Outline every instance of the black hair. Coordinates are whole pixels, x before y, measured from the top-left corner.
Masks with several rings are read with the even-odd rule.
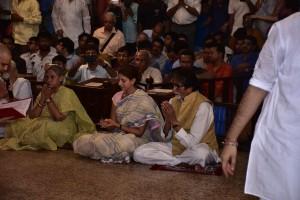
[[[39,32],[37,38],[40,39],[42,38],[47,39],[50,41],[52,41],[52,36],[49,32],[43,31],[41,32]]]
[[[147,49],[145,50],[151,49],[151,42],[147,40],[146,41],[142,41],[137,43],[136,46],[136,47],[138,50]]]
[[[38,38],[34,36],[32,37],[30,37],[28,41],[33,41],[37,42],[38,40]]]
[[[252,43],[252,45],[257,46],[257,41],[255,37],[253,36],[247,35],[249,36],[247,36],[243,39],[248,40]]]
[[[58,44],[61,43],[62,43],[63,47],[67,49],[68,53],[70,54],[74,52],[74,43],[71,39],[67,37],[64,37],[58,40]]]
[[[87,49],[89,46],[93,46],[96,47],[98,53],[99,49],[100,43],[98,38],[93,37],[89,37],[86,44],[87,44]]]
[[[81,33],[78,37],[78,40],[82,39],[84,37],[90,38],[91,36],[91,35],[85,32]]]
[[[55,56],[52,60],[52,62],[59,61],[63,63],[65,65],[67,61],[65,57],[62,55],[59,55]]]
[[[166,36],[170,36],[174,42],[175,41],[177,40],[177,33],[175,32],[167,32],[166,34],[165,32],[164,39]]]
[[[184,49],[188,49],[189,47],[188,43],[185,41],[181,40],[177,40],[174,44],[174,50],[176,54],[179,54],[180,51]]]
[[[139,83],[141,79],[141,75],[138,70],[138,68],[132,65],[127,65],[129,66],[123,67],[121,68],[118,73],[123,75],[129,79],[132,80],[132,79],[136,79],[135,83],[137,84]]]
[[[171,79],[175,80],[181,83],[186,88],[192,88],[192,91],[194,91],[198,90],[199,86],[199,82],[196,76],[195,70],[193,69],[180,67],[175,69],[174,69],[171,74]]]
[[[130,51],[131,52],[129,47],[126,45],[124,46],[119,48],[117,52],[125,52],[129,55],[130,55]]]
[[[222,53],[224,56],[225,52],[225,48],[223,44],[219,44],[215,42],[212,42],[207,44],[206,43],[205,47],[210,48],[216,48],[217,52]]]
[[[237,39],[237,40],[241,40],[245,39],[245,38],[247,35],[247,30],[244,28],[239,28],[234,32],[233,37]]]
[[[184,55],[191,56],[194,61],[195,57],[194,52],[190,49],[183,49],[179,52],[179,56]]]
[[[162,39],[154,39],[152,42],[152,47],[155,42],[156,42],[160,44],[163,49],[164,43]]]

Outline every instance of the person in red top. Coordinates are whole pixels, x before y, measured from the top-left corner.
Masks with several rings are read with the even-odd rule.
[[[208,49],[208,54],[209,64],[207,64],[207,72],[209,75],[209,77],[216,78],[222,78],[231,77],[232,75],[232,70],[231,66],[227,63],[224,62],[224,56],[225,50],[224,46],[215,43],[211,43],[207,45]],[[231,83],[225,86],[229,87],[228,90],[226,99],[223,99],[223,90],[228,88],[224,88],[225,84],[224,85],[224,81],[216,81],[215,84],[215,90],[214,101],[221,102],[227,101],[228,102],[232,102],[232,83]]]

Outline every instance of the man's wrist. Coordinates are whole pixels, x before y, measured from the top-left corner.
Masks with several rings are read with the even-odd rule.
[[[181,126],[180,126],[179,122],[176,122],[172,123],[172,128],[176,131],[180,130]]]
[[[238,147],[238,143],[236,139],[225,138],[223,142],[222,140],[222,144],[225,146],[229,146]]]

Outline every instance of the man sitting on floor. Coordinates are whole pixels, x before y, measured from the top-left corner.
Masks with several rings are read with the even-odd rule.
[[[163,131],[166,136],[166,143],[156,142],[147,143],[137,148],[134,153],[134,160],[141,163],[150,164],[169,165],[173,166],[182,163],[186,163],[191,165],[200,164],[202,167],[208,164],[219,162],[219,158],[217,154],[218,146],[215,135],[214,126],[214,120],[213,109],[210,101],[197,91],[197,79],[193,70],[184,68],[180,68],[173,73],[171,81],[173,84],[173,91],[178,96],[173,98],[168,102],[163,102],[161,106],[163,115],[165,119],[165,123]]]

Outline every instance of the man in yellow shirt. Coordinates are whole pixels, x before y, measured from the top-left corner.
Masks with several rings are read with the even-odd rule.
[[[41,14],[37,0],[12,0],[12,10],[11,19],[13,23],[12,35],[13,35],[16,44],[21,46],[22,47],[21,51],[22,51],[26,45],[30,37],[34,36],[38,36],[37,35],[39,31],[39,25],[41,22],[41,18],[42,20]]]

